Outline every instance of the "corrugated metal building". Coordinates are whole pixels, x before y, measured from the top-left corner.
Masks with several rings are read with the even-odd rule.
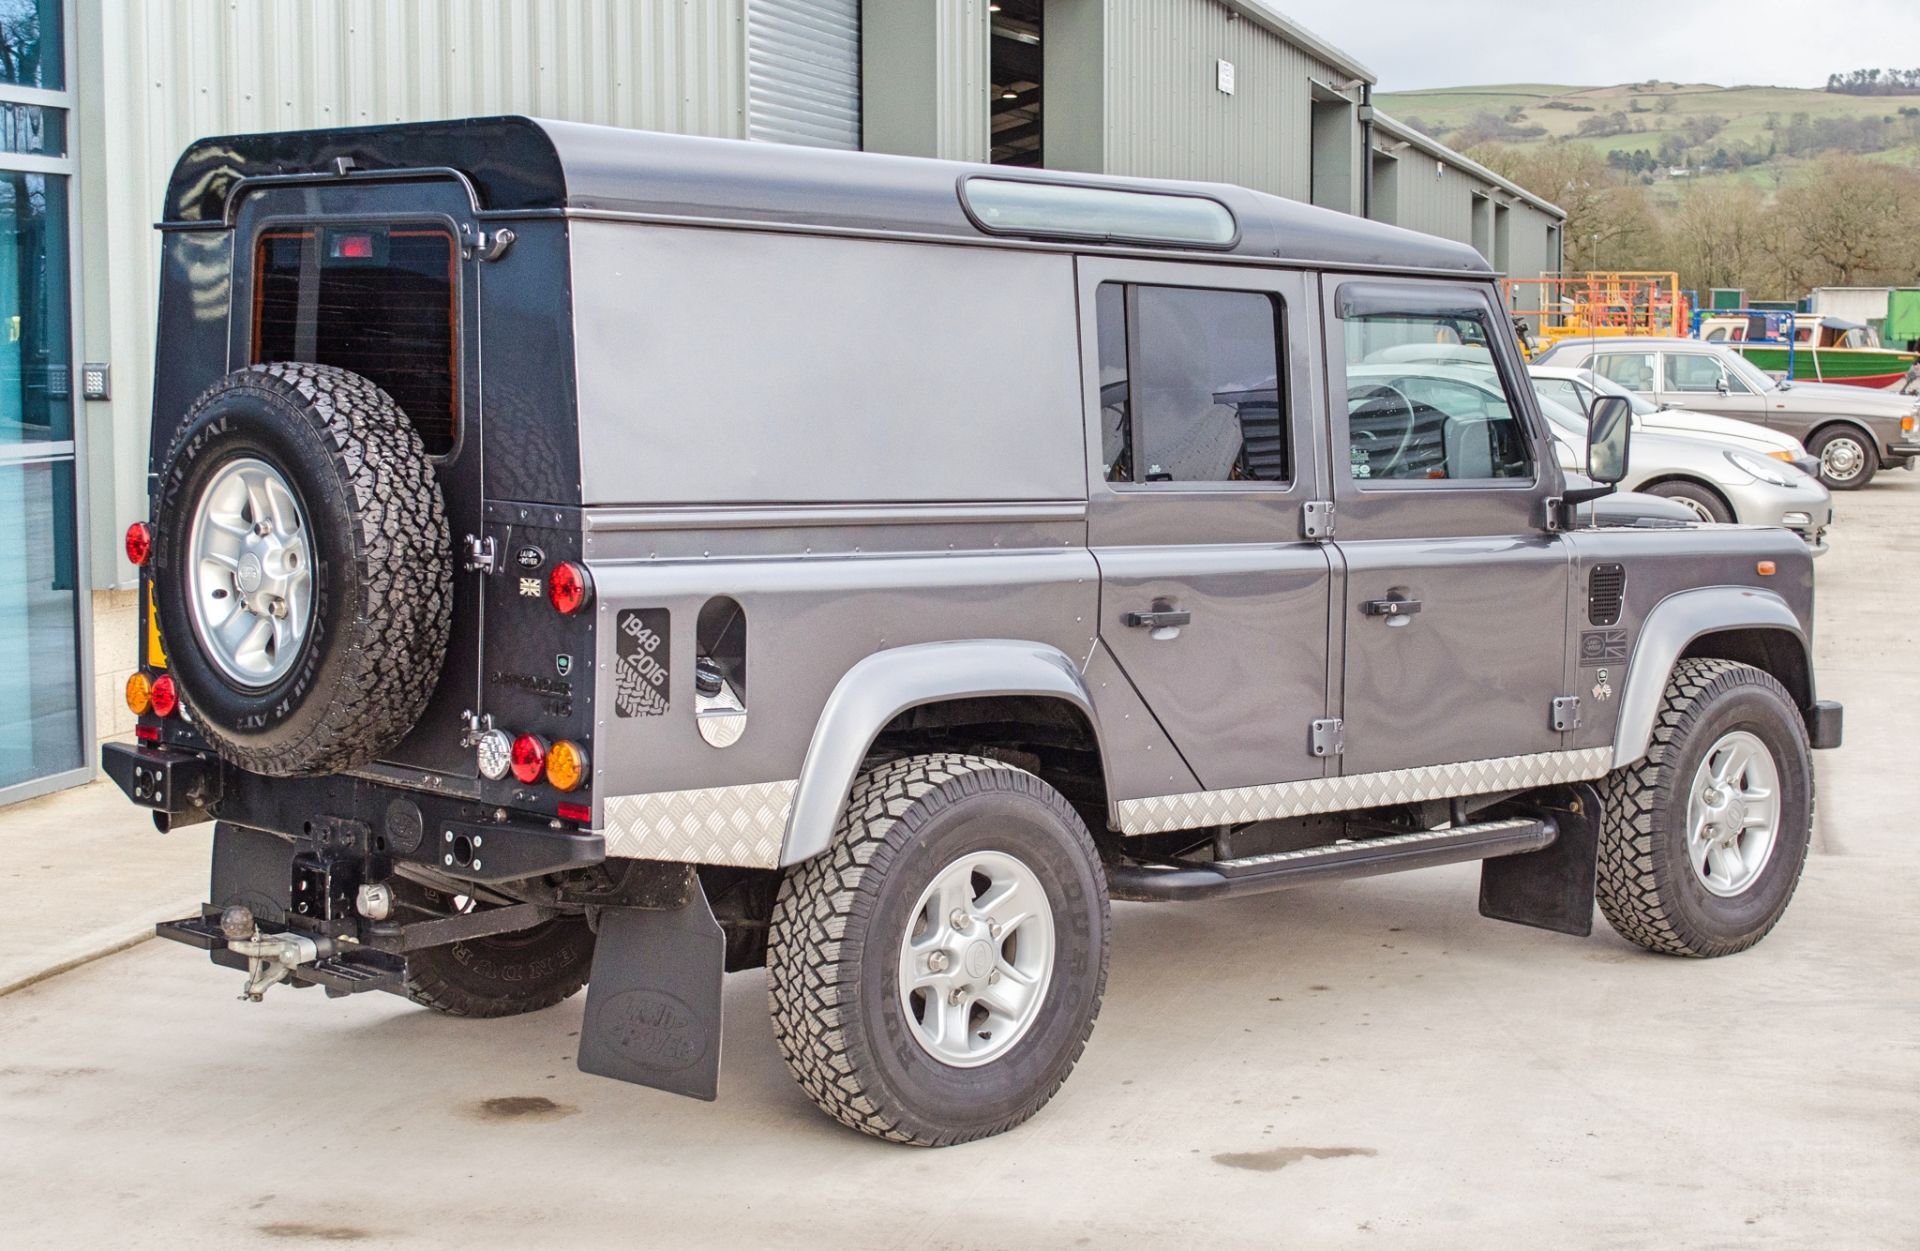
[[[1258,0],[311,0],[277,4],[205,0],[10,0],[0,8],[0,40],[38,77],[0,75],[0,109],[25,109],[42,119],[37,146],[0,143],[0,165],[52,187],[35,202],[59,221],[16,227],[16,238],[56,246],[77,277],[42,320],[66,346],[48,360],[48,378],[88,361],[109,367],[83,375],[107,394],[68,402],[78,427],[64,445],[70,479],[47,507],[65,521],[69,591],[74,680],[62,713],[82,749],[70,767],[32,766],[24,783],[0,769],[0,800],[85,776],[93,739],[129,726],[119,695],[134,608],[120,535],[144,510],[157,247],[151,227],[173,159],[191,139],[210,134],[514,112],[640,128],[1125,174],[1223,180],[1472,242],[1502,268],[1529,275],[1557,267],[1559,210],[1372,111],[1372,72]],[[89,623],[104,637],[98,664],[89,659]],[[0,686],[0,718],[18,698]],[[10,452],[0,423],[0,475]]]
[[[1471,244],[1501,272],[1528,277],[1559,271],[1565,214],[1547,201],[1384,114],[1374,114],[1370,153],[1373,217],[1409,228]]]

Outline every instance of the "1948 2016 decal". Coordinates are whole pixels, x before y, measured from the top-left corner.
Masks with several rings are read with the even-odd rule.
[[[623,610],[618,614],[617,623],[614,696],[616,715],[623,718],[660,716],[670,708],[670,623],[668,610],[661,608]]]

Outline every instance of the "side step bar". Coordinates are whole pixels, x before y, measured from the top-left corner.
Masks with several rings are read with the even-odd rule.
[[[1394,835],[1224,861],[1177,866],[1127,863],[1108,867],[1110,894],[1115,899],[1142,901],[1187,901],[1238,897],[1309,884],[1538,851],[1553,844],[1560,831],[1553,819],[1509,818],[1451,828]]]

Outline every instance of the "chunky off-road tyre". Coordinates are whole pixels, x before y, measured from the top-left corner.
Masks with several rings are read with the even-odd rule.
[[[1059,793],[1030,773],[990,759],[939,753],[906,758],[877,767],[856,782],[829,851],[790,871],[778,892],[766,960],[776,1041],[796,1080],[825,1112],[858,1131],[900,1143],[938,1147],[998,1134],[1032,1117],[1058,1090],[1083,1050],[1101,1004],[1107,968],[1109,904],[1098,854],[1081,819]]]
[[[1878,450],[1875,440],[1861,430],[1851,426],[1832,426],[1818,433],[1807,445],[1809,453],[1819,461],[1819,480],[1831,490],[1850,490],[1862,488],[1872,480],[1878,466]]]
[[[276,776],[333,773],[367,763],[397,743],[418,720],[439,678],[447,647],[452,601],[452,556],[442,495],[418,433],[389,395],[360,375],[322,365],[260,365],[232,373],[201,394],[159,465],[152,561],[159,625],[177,687],[202,732],[222,757],[253,772]]]
[[[1683,659],[1676,664],[1659,709],[1649,750],[1642,760],[1613,772],[1601,784],[1603,807],[1596,892],[1602,913],[1619,934],[1656,952],[1697,957],[1723,956],[1749,948],[1769,933],[1789,904],[1805,864],[1812,823],[1814,780],[1804,721],[1787,691],[1773,677],[1751,666],[1715,659]]]
[[[1735,520],[1734,512],[1717,493],[1697,483],[1674,480],[1655,484],[1645,488],[1646,493],[1673,500],[1685,506],[1704,522],[1729,523]]]
[[[448,1015],[481,1018],[503,1017],[536,1011],[559,1003],[579,991],[589,979],[595,939],[584,917],[558,917],[526,930],[463,941],[410,953],[407,957],[406,990],[412,1001]],[[437,890],[401,880],[395,891],[405,921],[419,921],[457,914],[456,899]]]

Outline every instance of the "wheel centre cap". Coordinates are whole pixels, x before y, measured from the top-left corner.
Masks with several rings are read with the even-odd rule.
[[[263,581],[264,573],[261,560],[257,554],[249,552],[242,555],[237,565],[236,579],[239,589],[246,594],[252,594],[259,589]]]
[[[991,944],[984,940],[977,940],[966,948],[962,958],[963,967],[970,978],[984,978],[994,966],[994,955]]]

